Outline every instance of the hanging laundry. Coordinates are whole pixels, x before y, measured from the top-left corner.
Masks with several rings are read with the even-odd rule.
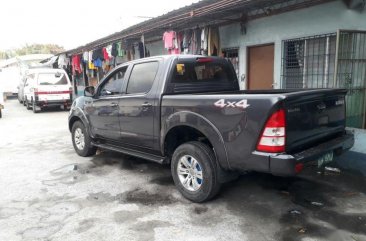
[[[72,57],[71,66],[72,64],[72,71],[73,75],[83,72],[81,71],[80,62],[80,56],[78,55],[76,55]]]
[[[58,67],[61,68],[67,68],[67,67],[69,64],[69,60],[66,56],[66,54],[60,54],[58,60]]]
[[[207,55],[208,45],[208,33],[209,31],[207,27],[206,27],[202,29],[201,36],[201,45],[202,55]]]
[[[118,42],[117,45],[117,49],[118,55],[116,56],[123,57],[124,55],[124,51],[122,42]]]
[[[89,55],[88,60],[90,63],[93,59],[93,51],[89,51],[88,54]]]
[[[102,67],[102,59],[100,58],[96,58],[98,59],[93,60],[93,63],[95,67]]]
[[[117,57],[118,55],[117,47],[117,43],[113,43],[112,46],[111,54],[113,57]]]
[[[176,48],[175,42],[176,38],[176,32],[174,31],[166,31],[163,36],[164,46],[167,49],[171,49]]]
[[[211,56],[218,56],[220,52],[221,54],[219,39],[219,29],[216,27],[210,27],[209,30],[208,51],[208,55]]]
[[[102,48],[103,58],[105,60],[109,60],[109,56],[107,52],[106,48]]]
[[[89,61],[89,52],[85,51],[83,54],[83,58],[82,56],[83,59],[83,62],[86,63]]]
[[[99,58],[99,59],[103,60],[104,58],[103,49],[101,48],[99,48],[95,50],[94,49],[92,59],[93,61]]]
[[[144,46],[143,42],[139,42],[138,45],[139,52],[140,58],[144,58],[145,56]]]
[[[113,57],[112,56],[112,45],[108,45],[107,47],[106,45],[106,51],[108,55],[109,58]]]
[[[182,46],[184,54],[186,54],[190,53],[190,46],[192,42],[192,30],[186,30],[184,33],[182,42]]]

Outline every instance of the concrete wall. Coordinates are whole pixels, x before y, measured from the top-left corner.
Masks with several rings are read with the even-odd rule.
[[[281,87],[280,79],[281,71],[282,45],[282,41],[288,39],[303,37],[335,32],[339,29],[366,30],[366,9],[361,12],[347,9],[343,2],[340,0],[337,1],[281,14],[255,20],[248,22],[246,26],[247,30],[243,36],[240,32],[240,25],[236,24],[220,27],[221,48],[240,47],[240,76],[247,73],[246,65],[247,47],[260,44],[275,43],[274,79],[276,89]],[[244,83],[242,83],[242,88],[244,88]]]

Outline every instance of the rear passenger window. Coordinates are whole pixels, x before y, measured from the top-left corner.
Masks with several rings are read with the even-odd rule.
[[[129,94],[140,93],[146,93],[151,89],[152,85],[158,70],[159,64],[158,62],[147,62],[149,63],[136,64],[133,68],[128,84],[127,89],[127,93]]]
[[[236,79],[233,76],[232,71],[227,67],[229,66],[216,62],[202,63],[196,62],[198,63],[190,62],[182,62],[176,64],[175,72],[173,76],[172,83],[183,83],[206,82],[232,82]]]

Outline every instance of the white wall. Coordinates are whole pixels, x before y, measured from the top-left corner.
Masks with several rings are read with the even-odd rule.
[[[348,9],[341,0],[328,3],[294,11],[268,17],[262,18],[248,22],[246,26],[246,34],[242,35],[240,32],[240,25],[236,24],[220,27],[220,39],[222,48],[236,47],[240,47],[240,76],[247,73],[246,65],[247,47],[250,46],[271,43],[275,43],[274,79],[275,84],[275,88],[280,88],[281,63],[282,51],[282,41],[288,39],[303,37],[335,32],[339,29],[366,30],[366,9],[361,12]]]

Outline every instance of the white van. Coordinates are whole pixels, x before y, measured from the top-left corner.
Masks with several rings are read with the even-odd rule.
[[[61,108],[68,109],[70,108],[72,101],[72,86],[69,78],[66,72],[62,69],[31,69],[26,76],[24,84],[24,101],[27,109],[33,109],[33,112],[36,113],[44,108],[51,106],[60,106]]]

